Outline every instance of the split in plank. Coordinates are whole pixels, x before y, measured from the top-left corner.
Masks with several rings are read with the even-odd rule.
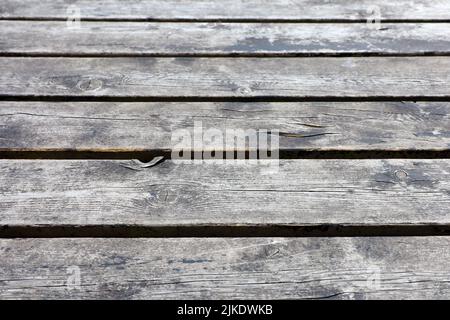
[[[0,21],[0,30],[3,40],[0,44],[0,54],[17,55],[100,55],[172,56],[203,55],[225,56],[230,55],[339,55],[359,54],[395,55],[450,54],[450,24],[445,23],[397,24],[383,24],[381,31],[371,28],[365,24],[342,24],[240,23],[146,23],[120,22],[83,22],[79,28],[67,28],[65,21],[13,21]]]
[[[0,160],[0,220],[3,227],[94,226],[135,226],[139,227],[190,226],[286,226],[297,227],[342,225],[355,226],[425,225],[430,224],[450,226],[450,159],[424,160],[399,160],[280,160],[277,173],[273,163],[251,164],[242,160],[220,164],[208,161],[198,164],[165,161],[149,168],[135,160]]]
[[[297,99],[360,98],[391,98],[395,97],[408,98],[450,98],[450,57],[376,57],[326,58],[322,57],[310,58],[123,58],[35,58],[2,57],[0,61],[0,97],[58,97],[66,99],[70,97],[151,98],[249,98],[293,98]]]
[[[144,103],[92,102],[0,101],[0,151],[54,151],[58,150],[144,152],[173,149],[179,141],[173,139],[174,132],[187,129],[193,137],[195,127],[202,130],[217,129],[225,134],[231,130],[279,131],[279,151],[321,151],[338,150],[347,151],[370,150],[390,151],[413,150],[444,151],[450,149],[450,102],[308,102],[286,103],[252,102],[245,103],[229,102],[148,102]],[[226,151],[225,147],[215,146],[216,151]]]
[[[397,20],[405,21],[418,20],[430,20],[435,21],[450,20],[450,2],[446,0],[353,0],[332,1],[304,0],[231,0],[227,1],[219,0],[137,0],[127,1],[126,5],[120,0],[105,0],[101,1],[81,0],[29,0],[25,3],[21,0],[2,0],[0,11],[0,18],[7,19],[65,19],[76,14],[78,8],[82,19],[101,19],[160,20],[209,20],[234,21],[249,20],[253,21],[266,20],[293,21],[363,21],[379,17],[382,21]]]
[[[297,299],[301,298],[332,299],[450,299],[450,237],[371,237],[365,238],[307,238],[299,239],[275,238],[207,239],[203,238],[175,239],[40,239],[0,240],[0,274],[1,280],[0,299],[267,299]],[[79,275],[80,283],[70,280]]]

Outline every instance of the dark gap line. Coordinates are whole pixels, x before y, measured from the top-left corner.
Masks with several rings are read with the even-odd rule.
[[[286,58],[292,57],[296,58],[303,57],[384,57],[409,57],[444,56],[450,56],[450,51],[428,51],[424,52],[397,53],[381,52],[313,52],[309,53],[301,52],[255,52],[243,53],[235,52],[213,53],[125,53],[61,53],[7,52],[0,52],[0,57],[29,58],[131,58],[135,57],[170,58],[275,58],[279,57]]]
[[[413,236],[450,236],[450,225],[429,224],[411,225],[352,225],[322,224],[302,226],[282,225],[275,224],[271,225],[253,225],[243,226],[221,225],[157,226],[117,225],[91,225],[87,226],[77,225],[33,226],[0,226],[0,238],[180,238],[249,237],[378,237],[390,236],[394,237]]]
[[[0,94],[0,101],[36,101],[59,102],[383,102],[403,102],[410,101],[414,102],[421,101],[431,101],[450,102],[450,95],[440,96],[370,96],[366,97],[348,96],[308,96],[304,97],[286,96],[255,96],[251,97],[221,96],[187,96],[183,97],[177,96],[159,96],[155,97],[151,96],[88,96],[90,95],[76,96],[48,95],[18,95]]]
[[[130,160],[135,159],[145,162],[150,162],[153,158],[161,156],[168,160],[172,159],[172,150],[123,151],[73,150],[11,150],[5,150],[0,150],[0,159],[21,160]],[[283,149],[279,150],[279,155],[276,159],[284,160],[289,159],[450,159],[450,148],[446,150],[312,150],[290,149]],[[243,159],[255,159],[254,155],[247,150],[234,151],[232,158],[223,153],[227,151],[216,152],[213,156],[217,159],[226,159],[230,160]],[[181,156],[185,159],[203,159],[202,151],[190,151]],[[257,155],[257,159],[272,159],[270,152],[269,155]],[[204,158],[205,162],[214,160],[215,159]]]
[[[256,18],[123,18],[87,17],[81,17],[80,22],[150,22],[173,23],[306,23],[340,23],[344,24],[351,23],[359,24],[363,23],[367,23],[367,19],[347,19],[323,18],[319,19],[307,18],[280,18],[276,19]],[[1,16],[0,20],[5,21],[45,21],[49,22],[56,21],[67,21],[69,17],[31,17],[17,16],[15,17]],[[450,19],[380,19],[380,23],[450,23]]]

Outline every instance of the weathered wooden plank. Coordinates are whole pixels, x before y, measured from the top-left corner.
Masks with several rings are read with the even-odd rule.
[[[172,150],[178,141],[172,140],[178,130],[188,130],[193,136],[194,128],[202,128],[204,133],[210,129],[219,129],[225,137],[227,130],[259,130],[280,131],[279,142],[280,150],[417,150],[446,150],[450,148],[450,103],[446,102],[314,102],[280,103],[257,102],[241,103],[226,103],[194,102],[189,103],[169,102],[126,103],[108,102],[27,102],[1,101],[0,106],[0,151],[13,150],[19,151],[71,149],[89,151],[110,150],[137,151]],[[226,149],[217,146],[216,150]]]
[[[365,20],[379,13],[382,20],[450,20],[450,2],[446,0],[398,0],[394,1],[384,0],[351,0],[333,1],[311,0],[233,0],[229,1],[213,0],[136,0],[128,1],[126,6],[119,0],[105,0],[101,1],[79,0],[29,0],[25,3],[20,0],[3,0],[0,9],[0,18],[44,18],[48,19],[57,18],[64,19],[77,13],[77,7],[82,18],[95,19],[117,19],[174,20],[181,19],[198,20],[213,19],[226,20],[262,20],[266,19],[279,20],[339,20],[358,21]]]
[[[0,60],[0,96],[11,96],[110,97],[166,98],[175,97],[234,98],[256,97],[263,98],[276,97],[305,98],[356,97],[431,97],[446,98],[450,97],[450,57],[409,57],[295,58],[122,58],[2,58]]]
[[[424,160],[399,160],[280,160],[278,169],[274,163],[245,164],[243,160],[235,162],[217,163],[211,160],[198,164],[165,161],[151,167],[146,167],[135,161],[121,160],[0,160],[0,220],[2,226],[42,226],[83,225],[88,226],[131,225],[147,227],[205,225],[242,226],[288,225],[293,226],[310,226],[327,224],[378,226],[393,225],[450,224],[450,159]]]
[[[173,239],[42,239],[0,240],[0,278],[0,299],[8,299],[178,299],[283,299],[304,298],[329,299],[450,299],[450,237],[371,237],[365,238],[275,238],[207,239],[203,238]]]
[[[79,29],[67,28],[66,22],[56,21],[0,21],[0,30],[3,40],[0,44],[0,54],[67,55],[178,55],[229,55],[234,54],[271,55],[352,54],[450,54],[450,24],[444,23],[398,24],[383,24],[382,30],[375,30],[364,24],[345,24],[237,23],[149,23],[115,22],[83,22]]]

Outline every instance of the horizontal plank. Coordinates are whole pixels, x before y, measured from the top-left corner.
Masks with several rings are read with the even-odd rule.
[[[100,97],[169,98],[173,97],[234,98],[282,98],[309,98],[352,97],[356,98],[379,97],[385,98],[400,97],[427,97],[450,98],[450,57],[412,57],[292,58],[109,58],[25,58],[2,57],[0,61],[0,96],[7,97],[15,96],[20,97]]]
[[[450,102],[307,102],[285,103],[251,102],[247,103],[195,102],[186,103],[168,102],[125,103],[115,102],[62,102],[0,101],[0,151],[54,151],[68,149],[82,151],[118,151],[127,152],[165,150],[172,150],[178,141],[171,141],[177,131],[188,130],[193,136],[194,128],[201,127],[205,133],[209,129],[220,129],[224,137],[229,130],[259,130],[279,131],[279,147],[281,151],[294,150],[317,151],[338,150],[382,150],[386,151],[407,150],[450,150]],[[202,146],[194,148],[206,150],[208,146],[207,142]],[[228,150],[225,146],[217,146],[215,150]]]
[[[328,1],[306,0],[279,0],[275,2],[270,0],[233,0],[224,2],[220,0],[138,0],[128,1],[126,6],[119,0],[105,0],[101,1],[77,0],[28,0],[26,4],[19,0],[3,0],[0,9],[0,18],[40,18],[50,19],[57,18],[64,19],[77,12],[72,8],[79,8],[81,17],[86,19],[130,19],[153,20],[247,20],[262,20],[266,19],[279,20],[338,20],[357,21],[364,20],[373,15],[374,6],[383,20],[450,20],[450,2],[446,0],[398,0],[394,1],[384,0],[362,0]]]
[[[56,21],[0,21],[0,30],[3,40],[0,44],[0,54],[57,55],[229,55],[243,54],[248,55],[305,55],[328,54],[334,55],[349,54],[450,54],[450,24],[445,23],[400,24],[383,24],[382,30],[375,30],[364,24],[342,24],[238,23],[150,23],[116,22],[83,22],[79,29],[67,28],[66,22]]]
[[[207,239],[203,238],[175,239],[40,239],[0,240],[0,279],[0,299],[268,299],[294,299],[303,298],[328,299],[450,299],[450,262],[450,237],[371,237],[365,238],[275,238]]]
[[[450,204],[450,160],[416,160],[395,159],[391,160],[280,160],[278,168],[276,162],[254,164],[242,160],[220,164],[210,160],[199,164],[183,161],[165,161],[149,168],[133,160],[0,160],[0,219],[2,227],[25,226],[112,226],[116,225],[149,227],[180,226],[265,226],[269,225],[304,226],[336,225],[361,226],[419,225],[432,224],[449,226],[450,222],[448,211]]]

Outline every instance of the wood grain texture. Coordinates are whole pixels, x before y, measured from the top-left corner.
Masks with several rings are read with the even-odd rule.
[[[143,154],[156,150],[170,152],[174,132],[193,129],[195,123],[224,132],[231,129],[280,131],[280,150],[348,154],[357,152],[402,151],[447,155],[450,147],[450,0],[344,0],[332,1],[310,0],[129,0],[126,4],[118,0],[3,0],[0,4],[0,104],[0,156],[33,152]],[[450,233],[450,159],[309,160],[180,162],[158,158],[148,164],[135,160],[0,160],[0,299],[446,299],[450,298],[450,237],[437,236]],[[66,19],[81,18],[80,28],[69,28]],[[379,28],[366,24],[375,18],[382,22]]]
[[[211,160],[197,164],[167,161],[148,168],[135,161],[117,160],[0,160],[0,219],[2,226],[49,226],[74,225],[87,226],[132,225],[152,227],[160,226],[221,225],[228,226],[267,225],[313,226],[326,224],[378,226],[382,225],[450,224],[450,160],[280,160],[278,172],[274,171],[275,163],[270,167],[265,163],[246,163],[242,160],[220,164]]]
[[[0,240],[0,274],[1,280],[0,299],[219,299],[448,299],[450,295],[450,264],[449,237],[369,238],[308,238],[202,239],[198,238],[182,239],[44,239]],[[74,281],[76,274],[80,274],[80,282]]]
[[[370,29],[366,24],[335,24],[247,23],[149,23],[115,22],[83,22],[78,29],[68,28],[65,21],[0,21],[0,34],[3,39],[0,43],[0,54],[59,55],[194,55],[310,55],[326,54],[330,55],[353,54],[450,54],[450,24],[445,23],[397,24],[383,24],[381,30]]]
[[[194,20],[257,20],[331,20],[364,21],[373,14],[369,8],[378,7],[383,20],[450,20],[450,2],[446,0],[398,0],[394,1],[384,0],[344,0],[334,1],[312,0],[233,0],[224,2],[220,0],[131,0],[125,5],[119,0],[105,0],[101,1],[79,0],[29,0],[25,2],[20,0],[3,0],[0,7],[0,18],[43,18],[50,19],[57,18],[64,19],[74,13],[69,9],[71,5],[80,8],[81,18],[96,19],[130,19],[153,20],[181,20],[185,19]]]
[[[351,97],[355,98],[374,97],[390,98],[395,97],[429,97],[446,98],[450,97],[450,57],[394,57],[310,58],[105,58],[11,58],[0,58],[0,96],[6,97],[17,96],[37,97],[41,96],[58,97],[120,97],[169,98],[173,97],[234,98],[310,98]]]
[[[125,152],[161,150],[172,150],[178,141],[171,141],[174,134],[180,130],[188,130],[192,136],[195,127],[202,127],[204,132],[210,129],[219,129],[225,137],[226,130],[278,130],[280,150],[319,150],[446,150],[450,148],[450,102],[319,102],[278,103],[258,102],[250,103],[170,102],[124,103],[112,102],[27,102],[1,101],[0,106],[0,151],[44,151],[68,149],[90,151],[120,150]],[[227,149],[216,147],[217,151]],[[202,149],[208,149],[205,144]]]

